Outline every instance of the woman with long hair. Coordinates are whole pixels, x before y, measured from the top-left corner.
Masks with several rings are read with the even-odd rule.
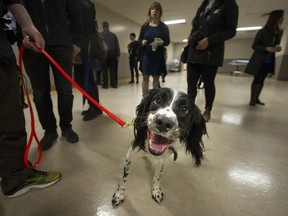
[[[274,73],[275,67],[275,53],[281,51],[281,47],[279,45],[282,35],[282,31],[279,26],[281,25],[284,19],[284,10],[275,10],[270,13],[267,21],[263,28],[258,31],[254,40],[252,47],[254,51],[250,60],[244,72],[255,76],[251,85],[251,90],[250,105],[254,106],[257,104],[262,105],[266,105],[260,101],[259,96],[263,88],[265,79],[269,73]]]
[[[152,76],[153,78],[153,88],[159,88],[159,77],[163,71],[163,64],[165,64],[164,57],[165,59],[165,51],[164,46],[168,46],[170,42],[169,30],[166,24],[161,21],[162,11],[162,7],[160,3],[154,1],[149,8],[148,13],[148,17],[149,15],[148,21],[143,24],[141,28],[138,40],[141,46],[142,52],[140,62],[140,70],[143,75],[142,90],[143,97],[147,94],[149,89],[149,77]]]

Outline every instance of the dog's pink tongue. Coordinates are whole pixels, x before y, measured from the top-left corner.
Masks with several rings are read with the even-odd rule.
[[[155,134],[152,132],[148,131],[147,135],[150,140],[149,148],[153,151],[159,153],[163,153],[171,144],[171,140],[159,135]]]
[[[162,136],[155,134],[151,134],[151,141],[156,144],[161,145],[168,145],[170,140]]]

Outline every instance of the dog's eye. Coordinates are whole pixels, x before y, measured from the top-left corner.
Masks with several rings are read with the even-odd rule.
[[[183,106],[182,108],[181,106],[181,112],[185,113],[183,114],[188,114],[189,112],[189,108],[187,106]]]
[[[163,100],[161,97],[157,97],[154,101],[156,104],[161,104]]]

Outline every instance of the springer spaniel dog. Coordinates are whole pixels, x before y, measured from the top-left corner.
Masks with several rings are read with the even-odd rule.
[[[204,145],[202,141],[202,137],[206,132],[206,126],[201,112],[188,95],[182,92],[168,88],[151,89],[147,96],[143,98],[141,102],[136,109],[136,117],[134,123],[134,138],[126,156],[124,171],[123,176],[116,191],[113,196],[112,203],[116,207],[124,201],[125,189],[125,184],[130,170],[131,160],[131,156],[138,151],[142,151],[146,152],[155,164],[155,171],[153,179],[152,198],[159,204],[163,199],[164,194],[161,190],[161,175],[163,171],[165,159],[171,154],[174,154],[174,162],[177,158],[177,147],[181,143],[185,144],[186,153],[191,154],[196,166],[201,165],[201,161],[203,158]]]

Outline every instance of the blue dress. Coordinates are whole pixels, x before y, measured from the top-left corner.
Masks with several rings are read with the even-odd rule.
[[[169,32],[168,28],[165,24],[161,22],[158,26],[154,27],[155,26],[150,26],[149,24],[143,25],[139,36],[139,40],[141,43],[143,39],[147,39],[147,43],[144,47],[143,55],[140,62],[140,70],[144,76],[145,75],[160,76],[163,71],[163,67],[165,67],[164,48],[163,46],[167,46],[170,42]],[[161,38],[164,42],[162,46],[157,47],[156,51],[152,51],[152,46],[150,45],[154,40],[156,38]]]

